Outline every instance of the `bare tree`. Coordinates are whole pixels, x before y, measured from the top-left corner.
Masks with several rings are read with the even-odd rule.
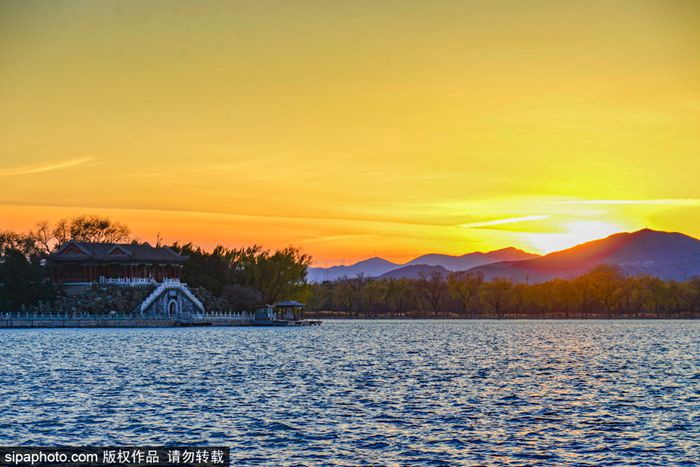
[[[462,306],[462,313],[465,318],[471,308],[472,314],[472,318],[475,318],[475,302],[479,296],[480,290],[484,282],[484,274],[481,272],[455,272],[448,275],[448,287],[451,295],[459,301]]]
[[[52,253],[58,245],[58,243],[50,226],[47,221],[42,221],[38,223],[37,222],[35,230],[31,231],[30,234],[34,241],[38,250],[47,255]]]
[[[491,281],[486,283],[482,290],[482,300],[490,306],[496,317],[500,319],[504,318],[508,305],[509,292],[512,290],[513,284],[510,280],[502,278],[496,278]]]
[[[52,234],[54,239],[58,245],[65,243],[71,239],[70,234],[70,221],[66,219],[62,219],[57,222],[52,231]]]
[[[97,243],[107,242],[111,243],[128,242],[130,239],[130,233],[129,229],[126,225],[113,221],[108,218],[94,215],[83,215],[70,219],[69,229],[70,237],[73,240]]]
[[[423,275],[419,280],[419,288],[422,301],[432,313],[436,316],[445,311],[446,298],[447,294],[447,285],[441,272],[433,272],[427,276]]]
[[[69,219],[60,219],[53,227],[46,221],[42,221],[36,224],[35,229],[28,234],[22,237],[26,239],[40,256],[51,255],[62,244],[70,240],[90,242],[101,242],[114,243],[127,242],[131,240],[129,229],[126,225],[113,221],[108,218],[94,215],[84,215]]]

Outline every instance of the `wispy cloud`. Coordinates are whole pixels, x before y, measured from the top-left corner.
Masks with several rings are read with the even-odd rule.
[[[181,215],[186,215],[224,219],[255,220],[266,220],[280,222],[288,222],[306,225],[310,222],[330,222],[345,225],[373,225],[399,228],[405,226],[413,227],[417,229],[432,229],[446,226],[442,224],[425,222],[413,222],[409,220],[397,219],[383,219],[371,217],[334,215],[292,214],[286,215],[233,211],[175,208],[157,205],[140,207],[132,205],[105,203],[88,204],[56,203],[47,204],[25,203],[16,200],[0,198],[0,207],[7,206],[23,206],[35,208],[53,208],[69,210],[105,212],[109,211],[120,212],[144,212],[156,214]]]
[[[55,162],[49,162],[41,164],[28,165],[4,169],[0,169],[0,176],[13,176],[34,174],[54,171],[85,165],[95,160],[95,157],[84,157]]]
[[[667,198],[665,199],[608,199],[586,200],[572,200],[562,201],[561,204],[586,205],[656,205],[679,206],[695,206],[700,205],[700,199],[694,198]]]
[[[514,217],[485,221],[475,222],[460,224],[459,227],[468,228],[480,228],[499,225],[523,222],[547,219],[551,217],[550,215],[531,215],[529,216]]]

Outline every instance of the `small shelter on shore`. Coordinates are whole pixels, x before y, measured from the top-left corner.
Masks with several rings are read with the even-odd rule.
[[[258,306],[255,311],[255,320],[259,322],[275,322],[296,321],[300,321],[304,319],[304,304],[297,301],[288,300],[277,302],[271,305],[269,304]]]
[[[277,319],[292,321],[304,320],[304,310],[305,304],[292,300],[276,302],[273,306]]]

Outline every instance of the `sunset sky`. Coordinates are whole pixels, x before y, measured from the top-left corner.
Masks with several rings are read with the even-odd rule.
[[[36,221],[88,213],[104,214],[129,225],[140,239],[153,242],[159,231],[166,241],[191,240],[204,246],[261,244],[273,248],[294,244],[313,256],[317,266],[344,263],[375,255],[399,261],[430,252],[455,254],[513,246],[536,252],[548,252],[612,233],[646,227],[680,231],[700,238],[700,2],[694,1],[261,1],[60,1],[0,3],[0,229],[29,230]]]

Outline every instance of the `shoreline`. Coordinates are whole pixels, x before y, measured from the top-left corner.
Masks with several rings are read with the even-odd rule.
[[[11,316],[7,315],[0,315],[0,329],[84,328],[155,328],[178,327],[286,327],[319,326],[323,321],[316,319],[290,320],[266,320],[227,318],[222,318],[215,316],[197,316],[187,319],[177,318],[171,319],[145,316],[137,317],[120,316],[122,317],[89,315],[77,316],[40,315]]]
[[[84,317],[52,319],[38,317],[22,318],[0,319],[0,330],[7,329],[126,329],[181,328],[194,327],[203,328],[242,327],[302,327],[319,326],[324,322],[366,322],[370,321],[383,322],[456,322],[541,322],[545,321],[574,322],[616,321],[621,322],[692,321],[700,321],[698,317],[664,318],[605,318],[601,317],[581,318],[435,318],[422,317],[418,318],[326,318],[322,319],[311,318],[295,321],[216,321],[204,319],[193,321],[154,319],[123,319]]]

